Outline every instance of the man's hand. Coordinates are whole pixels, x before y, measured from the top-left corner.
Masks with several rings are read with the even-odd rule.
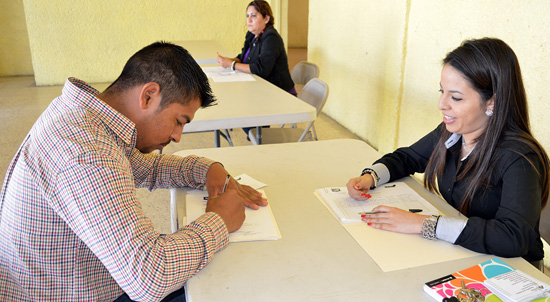
[[[235,190],[237,194],[245,206],[257,210],[261,206],[265,206],[268,204],[267,199],[263,198],[260,193],[249,186],[239,184],[233,177],[230,177],[226,190],[231,189]],[[214,163],[209,169],[207,174],[206,185],[208,193],[211,198],[219,196],[223,193],[223,190],[228,173],[220,163]]]
[[[215,212],[221,216],[225,223],[229,233],[233,232],[239,229],[242,225],[245,219],[245,212],[244,203],[237,193],[235,189],[227,189],[224,194],[223,194],[218,197],[210,197],[207,203],[206,212]]]

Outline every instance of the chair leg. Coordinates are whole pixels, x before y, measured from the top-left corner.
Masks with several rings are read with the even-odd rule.
[[[306,128],[302,134],[299,140],[298,141],[298,142],[302,142],[306,136],[309,132],[311,128],[313,125],[313,121],[311,121]]]
[[[313,139],[316,141],[318,140],[316,132],[316,131],[313,123],[312,126]]]

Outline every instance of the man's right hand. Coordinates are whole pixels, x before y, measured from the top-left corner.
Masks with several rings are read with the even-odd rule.
[[[229,233],[233,232],[239,229],[242,225],[245,219],[245,214],[244,199],[239,195],[235,189],[228,188],[224,193],[217,197],[210,197],[207,203],[206,212],[214,212],[220,215],[226,224]]]

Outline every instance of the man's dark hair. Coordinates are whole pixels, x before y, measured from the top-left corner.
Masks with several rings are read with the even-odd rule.
[[[173,44],[160,41],[145,47],[133,55],[127,62],[123,69],[121,74],[105,91],[105,93],[119,93],[136,86],[152,82],[159,84],[162,100],[159,109],[164,108],[170,104],[175,103],[186,104],[191,100],[199,98],[201,103],[201,107],[207,107],[213,105],[216,100],[212,93],[207,77],[188,51],[181,47]]]

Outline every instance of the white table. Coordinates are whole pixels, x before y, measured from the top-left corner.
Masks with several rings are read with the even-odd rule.
[[[234,82],[225,82],[219,83],[209,80],[214,94],[218,100],[217,105],[199,109],[191,123],[184,126],[183,133],[187,133],[247,127],[255,127],[268,125],[309,122],[316,119],[316,108],[304,102],[256,75],[252,75],[256,81]],[[216,134],[216,147],[219,147],[219,136]]]
[[[348,179],[359,174],[361,170],[380,157],[376,151],[360,140],[338,140],[214,149],[188,150],[176,153],[180,155],[195,154],[208,157],[222,162],[230,173],[237,175],[245,173],[269,185],[264,188],[282,235],[281,240],[232,243],[224,250],[217,253],[212,262],[187,282],[188,301],[198,302],[203,301],[434,301],[423,290],[423,283],[494,258],[489,254],[458,260],[384,273],[351,236],[313,194],[314,190],[323,187],[344,186]],[[455,215],[456,211],[438,197],[430,193],[411,177],[404,181],[446,215]],[[521,258],[510,258],[503,261],[549,284],[550,279]],[[178,219],[184,216],[184,202],[185,190],[172,190],[172,206],[177,207]]]
[[[215,146],[220,147],[220,129],[228,129],[248,127],[257,127],[257,141],[261,141],[261,126],[270,125],[309,122],[316,119],[316,108],[300,100],[283,90],[256,75],[252,75],[256,81],[218,83],[209,78],[213,93],[218,100],[218,104],[212,107],[199,109],[193,121],[184,127],[183,133],[215,131]],[[214,40],[199,40],[197,41],[178,41],[173,43],[185,47],[201,66],[216,66],[216,52],[223,56],[234,57]]]

